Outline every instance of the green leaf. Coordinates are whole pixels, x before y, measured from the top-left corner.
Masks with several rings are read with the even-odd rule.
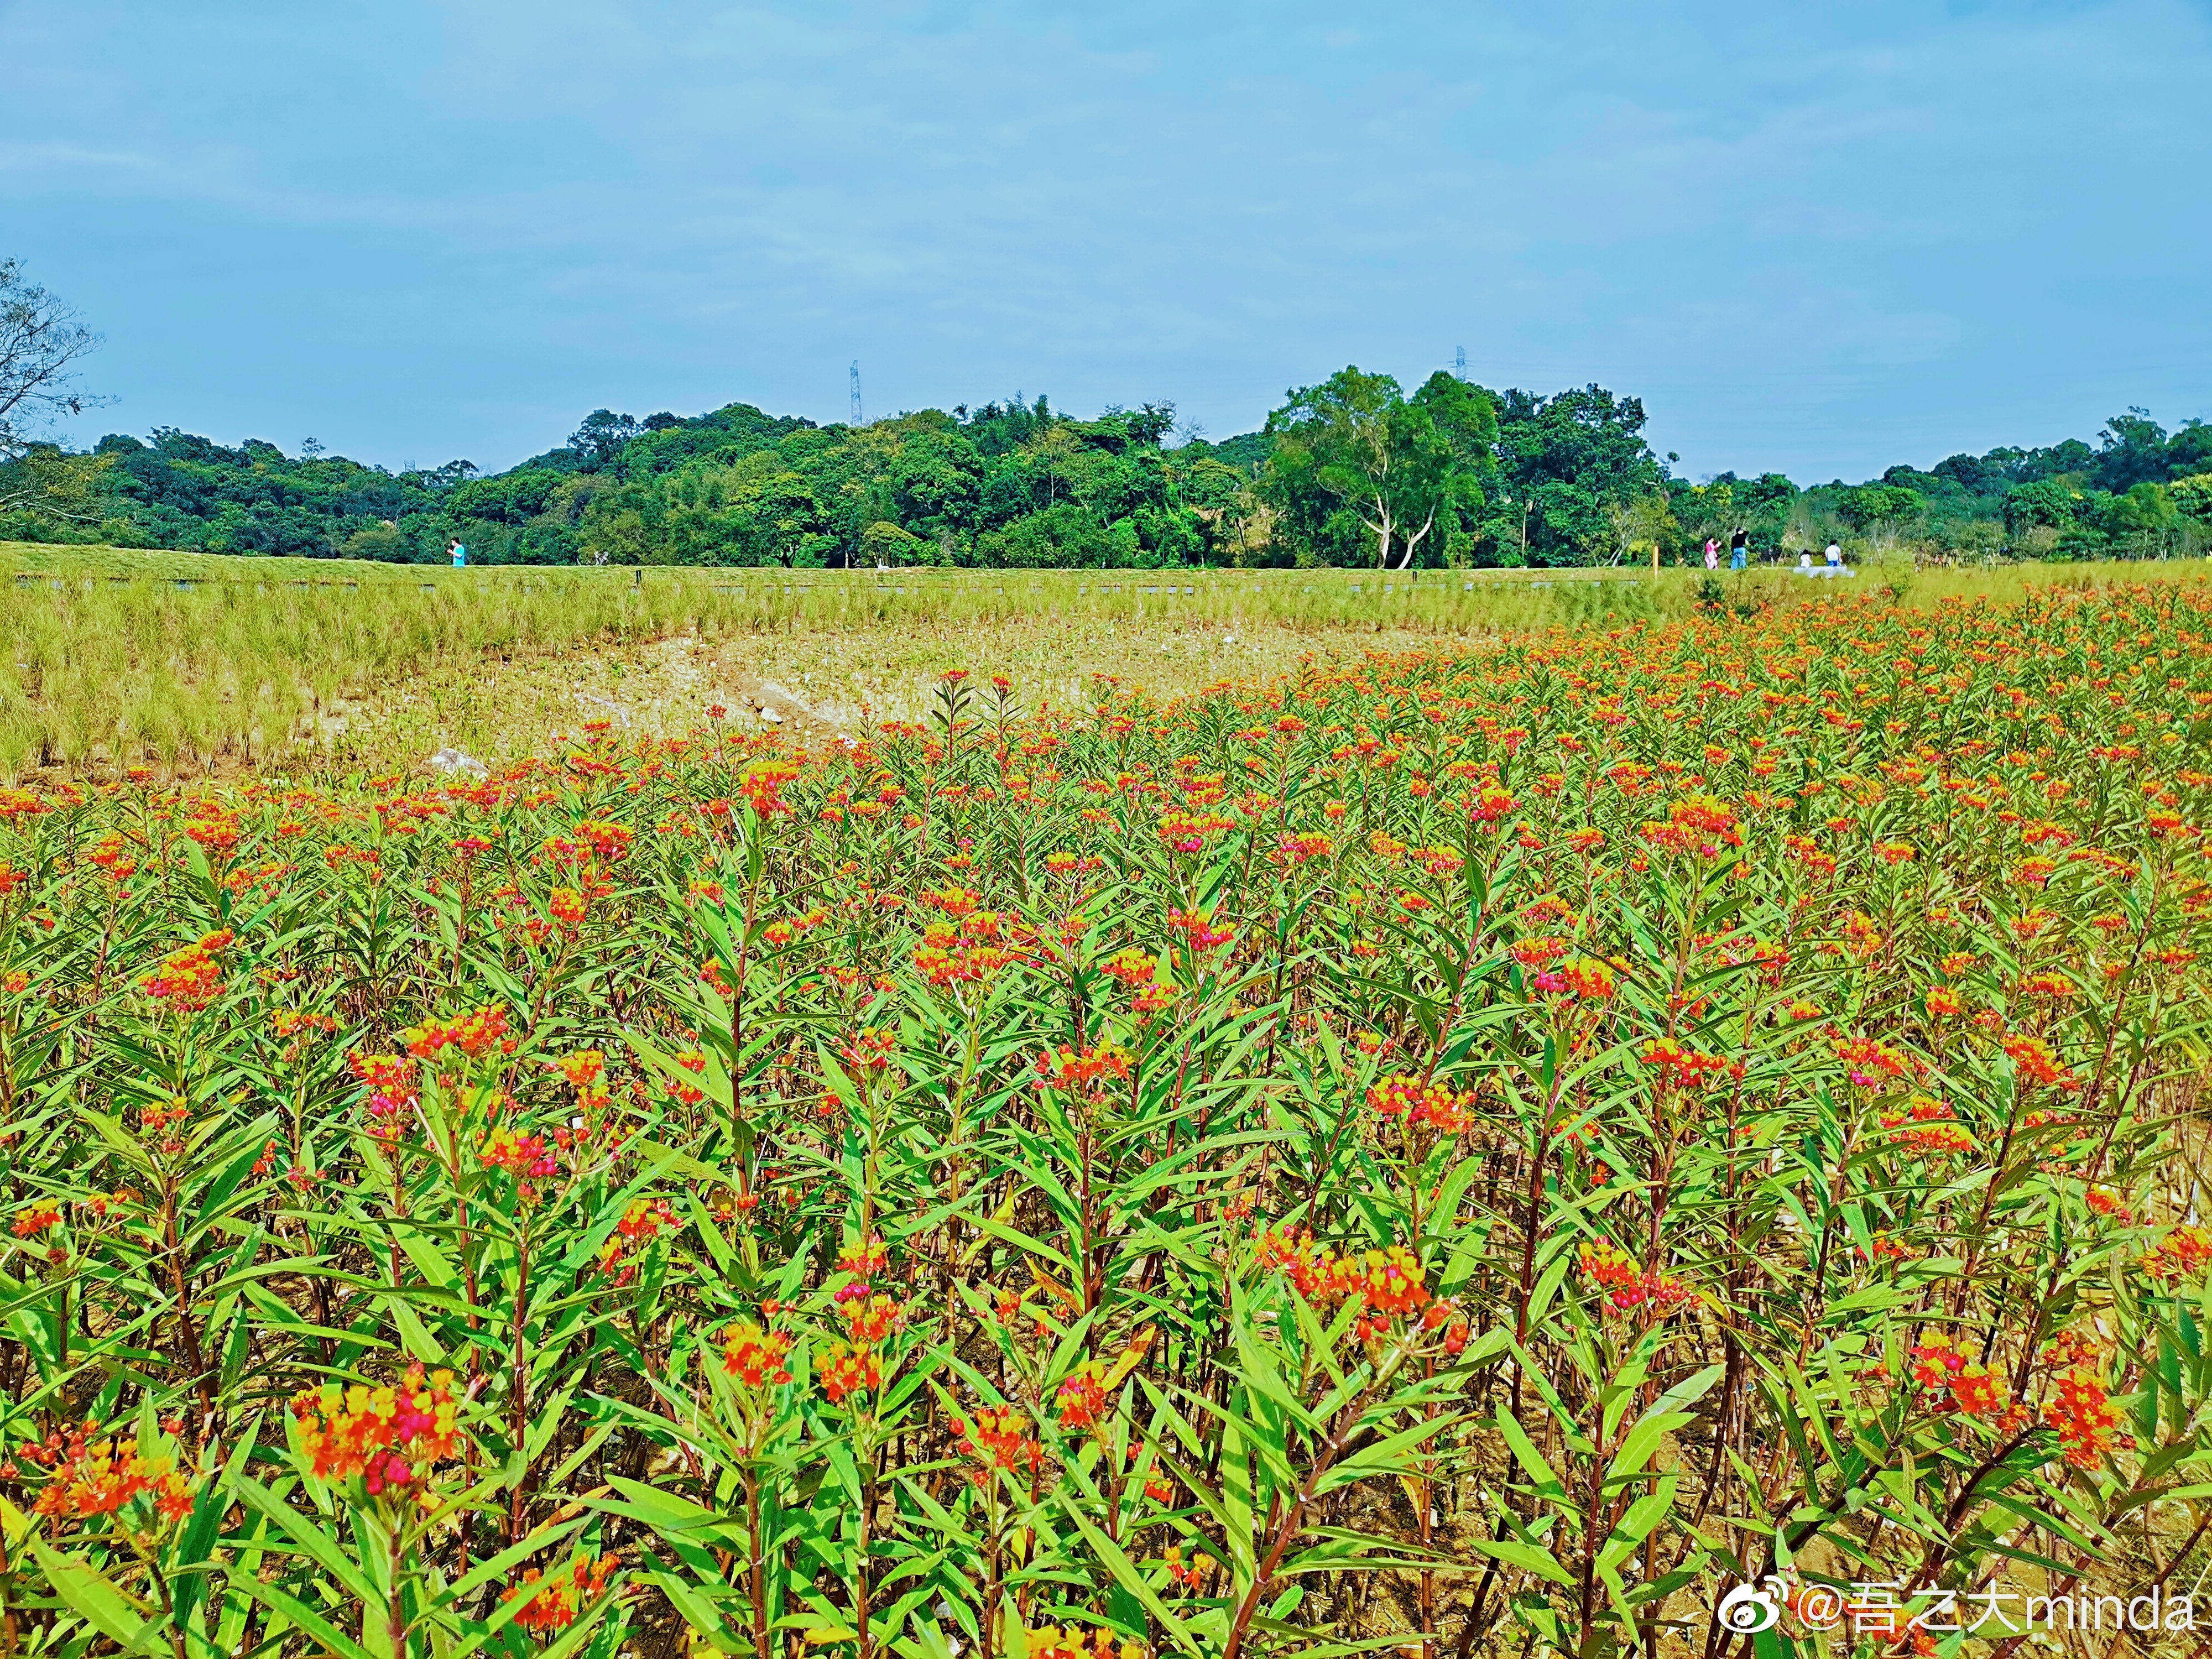
[[[64,1603],[128,1653],[155,1651],[167,1622],[162,1618],[143,1616],[128,1596],[82,1558],[60,1555],[33,1534],[27,1541],[44,1575]]]
[[[1476,1539],[1470,1540],[1470,1547],[1507,1565],[1563,1585],[1572,1585],[1576,1581],[1573,1575],[1542,1547],[1511,1540]]]

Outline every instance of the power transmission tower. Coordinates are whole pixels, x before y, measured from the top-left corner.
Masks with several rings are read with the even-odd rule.
[[[1467,356],[1463,344],[1455,349],[1455,374],[1463,378],[1467,367]]]
[[[860,379],[857,359],[851,363],[849,371],[850,422],[854,428],[865,425]]]

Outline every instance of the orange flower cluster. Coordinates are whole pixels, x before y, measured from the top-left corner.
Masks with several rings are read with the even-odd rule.
[[[872,1348],[884,1341],[904,1322],[905,1310],[895,1299],[879,1293],[854,1295],[841,1291],[835,1300],[836,1311],[846,1324],[848,1341],[856,1348]]]
[[[2089,1471],[2096,1470],[2109,1450],[2120,1420],[2096,1371],[2086,1364],[2064,1371],[2056,1378],[2054,1398],[2045,1407],[2045,1421],[2057,1432],[2064,1462],[2071,1467]]]
[[[788,1382],[793,1379],[786,1364],[793,1345],[792,1339],[785,1334],[768,1332],[752,1321],[742,1321],[730,1327],[722,1335],[724,1371],[748,1387],[757,1388]]]
[[[1316,1245],[1310,1233],[1280,1234],[1271,1229],[1262,1231],[1257,1243],[1257,1263],[1261,1268],[1284,1271],[1307,1301],[1323,1304],[1357,1297],[1366,1310],[1360,1322],[1362,1338],[1382,1334],[1393,1316],[1418,1311],[1430,1299],[1421,1264],[1405,1246],[1395,1245],[1340,1257],[1332,1248]]]
[[[1041,1476],[1044,1467],[1044,1448],[1032,1432],[1029,1419],[1015,1406],[983,1407],[967,1419],[953,1418],[950,1428],[960,1438],[962,1453],[972,1465],[969,1478],[979,1487],[988,1486],[998,1471],[1020,1475],[1025,1471],[1033,1481]]]
[[[183,833],[212,859],[219,860],[236,846],[243,834],[236,814],[203,802],[198,811],[185,821]]]
[[[1879,1122],[1903,1146],[1917,1152],[1960,1153],[1973,1151],[1975,1143],[1972,1134],[1956,1118],[1956,1114],[1948,1103],[1926,1095],[1915,1095],[1903,1110],[1887,1110],[1879,1115]]]
[[[1335,1284],[1340,1294],[1358,1297],[1368,1310],[1358,1323],[1358,1334],[1363,1340],[1378,1338],[1386,1332],[1393,1317],[1416,1312],[1430,1300],[1421,1265],[1406,1247],[1395,1245],[1382,1250],[1371,1249],[1337,1263]]]
[[[786,761],[772,760],[757,764],[748,770],[739,781],[739,788],[755,813],[764,819],[793,810],[782,799],[782,790],[800,777],[799,769]]]
[[[103,835],[88,855],[88,860],[110,880],[118,883],[127,879],[137,868],[137,860],[131,856],[132,846],[119,832],[110,831]],[[11,889],[11,878],[16,875],[0,861],[0,896],[5,896]]]
[[[1181,1543],[1170,1544],[1162,1561],[1171,1583],[1188,1593],[1196,1594],[1203,1583],[1206,1573],[1206,1565],[1194,1552],[1193,1558],[1186,1562]],[[1171,1492],[1162,1496],[1160,1501],[1165,1502]]]
[[[838,1056],[856,1076],[872,1076],[888,1071],[897,1049],[897,1031],[887,1026],[858,1031],[838,1046]]]
[[[1701,1087],[1706,1079],[1729,1071],[1730,1064],[1721,1057],[1694,1049],[1672,1038],[1659,1038],[1646,1046],[1638,1058],[1656,1073],[1660,1088],[1686,1091]]]
[[[599,1050],[584,1049],[561,1057],[549,1063],[574,1090],[579,1109],[593,1115],[606,1109],[610,1103],[610,1093],[605,1081],[605,1054]]]
[[[841,1404],[850,1395],[880,1389],[883,1373],[879,1358],[872,1349],[852,1350],[842,1343],[832,1342],[817,1367],[825,1396],[832,1405]]]
[[[1099,964],[1099,970],[1133,993],[1133,1010],[1140,1015],[1159,1012],[1172,1000],[1173,989],[1158,981],[1159,960],[1142,951],[1126,947]]]
[[[1734,809],[1717,797],[1699,794],[1671,804],[1666,822],[1644,822],[1638,831],[1645,842],[1657,850],[1690,854],[1703,859],[1713,859],[1744,845],[1744,837]]]
[[[1508,791],[1493,784],[1484,784],[1466,803],[1467,815],[1472,822],[1494,826],[1516,810],[1519,804],[1516,797]]]
[[[1120,1638],[1101,1626],[1086,1632],[1073,1627],[1044,1626],[1024,1632],[1030,1659],[1146,1659],[1146,1650],[1141,1644]]]
[[[291,1406],[298,1444],[319,1478],[335,1481],[360,1477],[371,1498],[422,1480],[434,1463],[456,1455],[462,1442],[456,1421],[460,1403],[452,1391],[453,1373],[441,1370],[427,1376],[420,1362],[411,1364],[400,1384],[378,1387],[326,1385],[296,1394]]]
[[[881,1238],[872,1236],[841,1247],[837,1262],[838,1270],[851,1274],[862,1282],[860,1288],[864,1293],[869,1287],[867,1282],[888,1270],[890,1259],[886,1245]]]
[[[1523,968],[1534,971],[1544,969],[1567,954],[1571,945],[1565,938],[1557,936],[1541,935],[1525,938],[1512,945],[1509,952],[1512,960]]]
[[[502,1604],[524,1597],[528,1598],[526,1605],[512,1622],[534,1635],[548,1636],[570,1626],[582,1610],[604,1594],[617,1566],[613,1558],[579,1553],[567,1573],[543,1579],[537,1569],[526,1569],[521,1582],[501,1591]]]
[[[2011,1408],[2010,1393],[2002,1380],[1985,1364],[1970,1361],[1958,1368],[1950,1377],[1948,1386],[1954,1404],[1964,1414],[1984,1420],[2001,1420]]]
[[[185,1144],[182,1127],[190,1115],[190,1109],[183,1100],[173,1100],[167,1105],[149,1104],[141,1108],[140,1115],[142,1131],[152,1150],[166,1155],[181,1153]]]
[[[337,1023],[334,1016],[299,1010],[278,1009],[270,1016],[271,1033],[280,1043],[316,1036],[328,1036],[335,1032]]]
[[[635,831],[627,826],[608,820],[597,819],[580,822],[574,830],[575,837],[587,847],[593,857],[603,861],[619,860],[629,853],[635,840]]]
[[[664,1231],[675,1231],[680,1224],[667,1198],[630,1200],[612,1235],[603,1243],[599,1256],[599,1270],[618,1286],[628,1284],[636,1274],[638,1255]]]
[[[1584,1002],[1600,1002],[1612,998],[1619,985],[1612,965],[1592,957],[1570,957],[1556,968],[1534,975],[1534,988],[1547,994],[1565,994]]]
[[[1911,1073],[1915,1068],[1912,1060],[1902,1052],[1869,1037],[1839,1037],[1832,1040],[1833,1053],[1846,1067],[1850,1081],[1856,1087],[1871,1090]]]
[[[1446,847],[1427,847],[1413,848],[1410,856],[1432,878],[1439,881],[1448,881],[1464,866],[1465,860],[1457,850]]]
[[[588,915],[589,902],[584,891],[575,887],[556,886],[550,890],[547,897],[546,907],[555,926],[564,934],[573,935],[581,927]],[[533,938],[533,943],[544,944],[550,934]]]
[[[176,1469],[171,1457],[144,1455],[132,1442],[118,1438],[90,1439],[90,1424],[41,1444],[25,1444],[21,1452],[27,1462],[50,1466],[50,1475],[33,1505],[36,1515],[58,1520],[88,1520],[117,1514],[135,1499],[146,1497],[157,1525],[179,1522],[191,1513],[195,1500],[194,1487]]]
[[[2144,1252],[2139,1264],[2146,1275],[2160,1284],[2172,1285],[2194,1282],[2203,1276],[2208,1266],[2212,1266],[2212,1231],[2194,1224],[2172,1228],[2158,1243]]]
[[[221,953],[234,942],[234,934],[228,928],[215,931],[165,957],[158,969],[138,981],[147,994],[178,1012],[198,1012],[210,1006],[222,993],[223,969]]]
[[[2024,1409],[2014,1403],[2004,1379],[1985,1364],[1968,1359],[1946,1333],[1930,1334],[1911,1351],[1911,1376],[1921,1388],[1945,1395],[1939,1409],[1956,1412],[1996,1427],[2001,1432],[2012,1432],[2027,1420]]]
[[[1108,1044],[1079,1049],[1064,1046],[1037,1058],[1036,1086],[1096,1098],[1104,1095],[1106,1085],[1127,1080],[1130,1074],[1130,1060],[1127,1052]]]
[[[1082,1364],[1060,1383],[1054,1396],[1060,1425],[1064,1428],[1078,1429],[1091,1427],[1106,1413],[1109,1403],[1108,1383],[1110,1370],[1104,1363],[1091,1359]]]
[[[1675,1276],[1644,1270],[1638,1261],[1609,1242],[1588,1242],[1578,1247],[1578,1261],[1584,1279],[1605,1295],[1607,1310],[1616,1316],[1642,1310],[1652,1317],[1663,1318],[1691,1300],[1692,1290]]]
[[[940,988],[984,981],[1019,959],[1018,954],[997,943],[999,917],[994,913],[978,912],[956,927],[950,923],[933,924],[924,930],[923,941],[912,956],[915,967],[932,986]]]
[[[399,1042],[409,1055],[422,1060],[434,1060],[448,1048],[471,1060],[479,1059],[498,1048],[512,1054],[517,1043],[509,1036],[506,1008],[496,1005],[477,1009],[447,1021],[432,1021],[401,1032]]]
[[[1228,945],[1235,937],[1235,929],[1217,925],[1209,913],[1198,910],[1172,909],[1167,916],[1168,926],[1179,934],[1193,951],[1204,952]]]
[[[2065,1092],[2081,1089],[2081,1079],[2063,1066],[2044,1040],[2016,1032],[2004,1037],[1999,1044],[2003,1053],[2012,1059],[2022,1084],[2054,1087]]]
[[[882,1239],[871,1236],[842,1247],[838,1260],[839,1270],[852,1276],[833,1296],[833,1306],[847,1326],[848,1341],[832,1343],[817,1367],[825,1395],[833,1405],[842,1403],[849,1395],[880,1390],[884,1369],[877,1348],[905,1322],[906,1310],[892,1297],[877,1291],[872,1281],[889,1269],[889,1253]]]
[[[388,1144],[402,1133],[403,1121],[420,1100],[420,1080],[416,1066],[398,1055],[366,1054],[353,1049],[345,1054],[347,1068],[368,1088],[367,1104],[372,1137]]]
[[[1200,853],[1210,839],[1237,826],[1235,819],[1216,814],[1172,810],[1162,815],[1158,826],[1161,837],[1175,850],[1187,854]]]
[[[1392,1073],[1377,1081],[1366,1091],[1367,1108],[1385,1120],[1403,1120],[1409,1127],[1428,1128],[1441,1135],[1456,1135],[1468,1127],[1474,1096],[1472,1091],[1455,1091],[1433,1079],[1425,1083],[1408,1074]]]
[[[479,1152],[479,1159],[486,1167],[500,1169],[521,1179],[544,1178],[556,1174],[558,1166],[543,1134],[520,1132],[504,1125],[489,1131]]]

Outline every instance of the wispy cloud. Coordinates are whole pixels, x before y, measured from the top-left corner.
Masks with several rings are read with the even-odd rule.
[[[2212,343],[2193,285],[2212,235],[2184,204],[2212,156],[2197,106],[2212,48],[2207,8],[2193,0],[1787,8],[1748,3],[1413,6],[1358,17],[1321,6],[909,4],[686,9],[570,0],[307,11],[94,0],[72,16],[0,11],[0,59],[31,70],[0,118],[0,194],[11,246],[99,318],[112,340],[100,372],[140,416],[237,431],[314,429],[374,454],[466,453],[489,464],[552,441],[544,410],[703,406],[734,397],[834,416],[855,354],[879,408],[972,399],[1022,386],[1075,404],[1168,395],[1218,434],[1254,424],[1285,386],[1353,361],[1417,375],[1464,343],[1484,379],[1548,386],[1598,379],[1648,396],[1660,438],[1696,464],[1852,472],[1942,447],[2082,429],[2126,400],[2199,413]]]

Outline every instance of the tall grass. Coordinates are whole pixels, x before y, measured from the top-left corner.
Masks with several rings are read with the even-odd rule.
[[[42,766],[156,762],[170,767],[222,756],[248,763],[292,754],[318,740],[332,700],[380,696],[422,678],[595,644],[628,645],[666,637],[958,629],[1034,618],[1227,629],[1265,624],[1328,639],[1394,629],[1464,641],[1539,629],[1680,618],[1699,605],[1702,573],[1678,571],[1432,572],[1386,577],[1355,571],[1067,572],[482,568],[462,571],[364,563],[0,544],[9,651],[0,659],[0,774]],[[1923,605],[1947,598],[2010,599],[2031,585],[2139,579],[2142,566],[1885,576],[1873,569],[1845,590]],[[1784,572],[1749,572],[1722,578],[1726,605],[1747,612],[1838,591]]]

